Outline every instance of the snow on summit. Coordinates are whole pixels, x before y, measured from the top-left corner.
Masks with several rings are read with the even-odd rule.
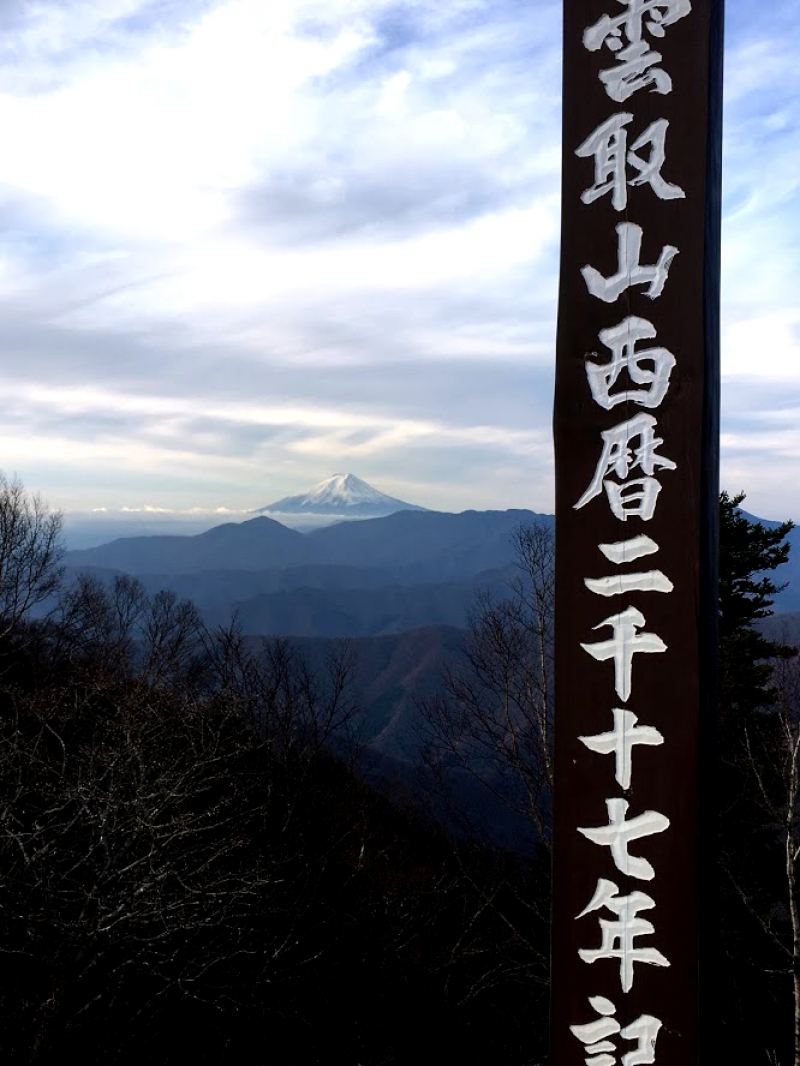
[[[319,483],[310,490],[306,497],[310,505],[320,503],[350,506],[365,503],[379,503],[383,501],[393,499],[375,489],[366,482],[351,474],[334,474],[331,478]]]
[[[314,486],[307,493],[283,498],[255,511],[256,514],[317,515],[370,518],[383,517],[401,510],[425,510],[425,508],[408,503],[383,493],[351,473],[344,474],[338,473]]]

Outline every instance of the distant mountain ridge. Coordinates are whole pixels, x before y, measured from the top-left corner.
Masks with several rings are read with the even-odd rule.
[[[188,574],[206,571],[261,571],[313,565],[367,568],[375,567],[414,568],[423,580],[437,582],[460,579],[513,562],[512,532],[517,525],[540,521],[551,525],[554,517],[523,510],[493,511],[467,511],[457,514],[423,510],[405,510],[384,517],[337,524],[303,534],[263,515],[240,523],[228,523],[194,536],[145,536],[119,539],[98,547],[67,552],[65,560],[68,566],[113,569],[135,574]]]
[[[334,515],[346,518],[384,517],[401,510],[423,511],[427,509],[407,502],[381,492],[351,473],[334,475],[312,487],[307,493],[285,497],[253,512],[254,514],[317,515]]]
[[[517,527],[540,522],[553,528],[555,518],[526,510],[466,511],[459,514],[408,509],[380,518],[346,521],[302,534],[266,516],[217,526],[201,534],[123,538],[95,548],[69,552],[65,559],[69,572],[90,570],[103,580],[111,579],[114,571],[139,575],[150,592],[165,587],[192,598],[215,625],[236,609],[249,632],[320,636],[390,633],[426,625],[464,625],[466,610],[476,587],[483,584],[501,594],[511,575],[514,562],[513,533]],[[775,598],[776,611],[800,610],[800,528],[788,534],[794,548],[788,562],[773,573],[776,584],[789,583]]]
[[[94,548],[68,551],[65,558],[66,565],[111,568],[134,574],[153,572],[178,574],[220,569],[262,570],[270,566],[306,562],[306,536],[266,516],[239,523],[226,523],[195,535],[148,535],[120,538]],[[272,559],[281,559],[280,563],[274,564]]]

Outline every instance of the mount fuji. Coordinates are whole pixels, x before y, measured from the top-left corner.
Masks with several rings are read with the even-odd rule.
[[[374,518],[385,517],[402,510],[423,511],[427,509],[384,494],[353,474],[335,474],[312,487],[307,493],[283,498],[253,512],[260,515],[278,514],[283,515],[305,515],[328,516],[332,518]]]

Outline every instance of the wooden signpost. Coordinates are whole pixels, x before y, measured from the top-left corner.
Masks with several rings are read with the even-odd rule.
[[[723,0],[564,0],[562,234],[554,428],[556,457],[556,730],[551,1036],[552,1066],[691,1066],[700,1057],[699,968],[706,804],[702,777],[706,738],[713,712],[716,546],[718,497],[719,265],[722,31]]]

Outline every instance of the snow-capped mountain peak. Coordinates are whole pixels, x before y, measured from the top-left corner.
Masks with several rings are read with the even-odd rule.
[[[341,503],[347,506],[359,503],[370,502],[378,502],[390,498],[372,487],[366,482],[352,474],[338,474],[338,473],[314,486],[307,495],[309,502]]]
[[[421,507],[403,501],[383,493],[351,473],[338,473],[314,486],[307,493],[283,498],[259,509],[256,513],[338,515],[342,517],[382,517],[401,510],[426,510]]]

